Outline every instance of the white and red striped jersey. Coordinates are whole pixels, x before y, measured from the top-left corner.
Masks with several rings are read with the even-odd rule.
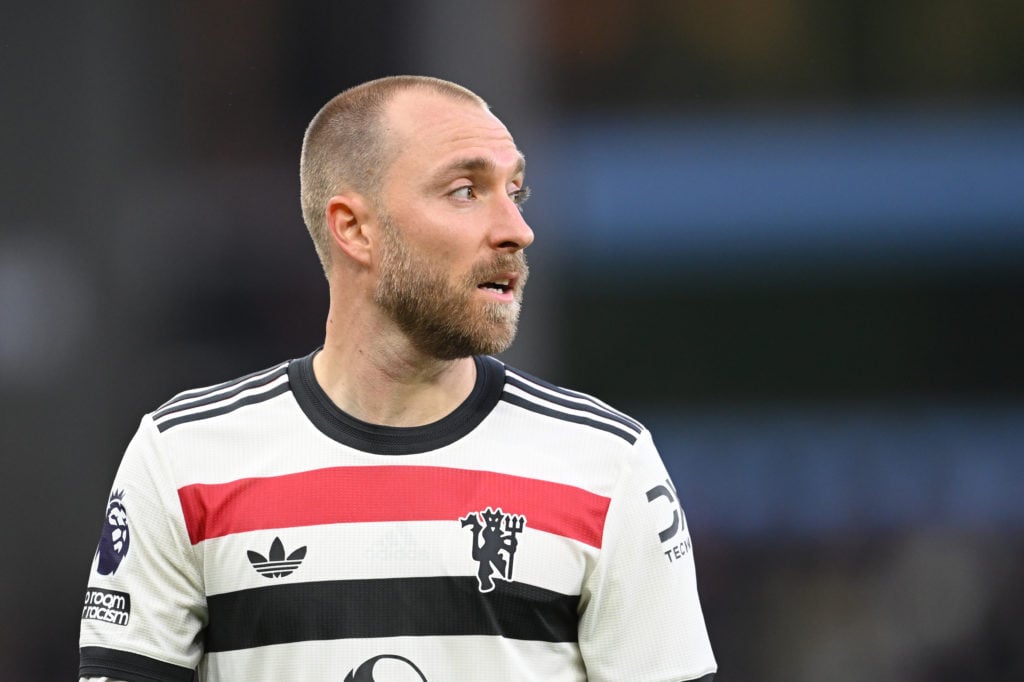
[[[699,604],[689,530],[672,483],[646,428],[589,395],[556,387],[486,357],[475,358],[478,379],[470,396],[449,416],[424,427],[398,428],[367,424],[340,411],[315,382],[310,355],[225,383],[180,394],[143,419],[116,475],[82,611],[80,676],[130,680],[202,680],[443,681],[710,680],[716,667]]]

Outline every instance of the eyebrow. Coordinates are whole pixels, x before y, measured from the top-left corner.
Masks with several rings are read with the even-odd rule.
[[[482,157],[469,157],[456,160],[441,170],[438,175],[447,175],[454,171],[479,172],[486,172],[490,173],[495,172],[496,167],[492,159]],[[518,175],[524,173],[526,165],[526,161],[524,156],[520,154],[513,169],[513,175]]]

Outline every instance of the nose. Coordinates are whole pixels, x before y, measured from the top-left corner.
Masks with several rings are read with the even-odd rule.
[[[496,249],[513,253],[527,248],[534,241],[534,233],[526,221],[521,210],[521,206],[506,195],[498,201],[493,223],[494,227],[491,237],[492,245]]]

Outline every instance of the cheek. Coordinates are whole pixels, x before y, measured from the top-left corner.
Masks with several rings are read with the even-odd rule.
[[[414,258],[423,263],[433,271],[457,277],[463,275],[473,264],[472,254],[460,248],[449,240],[436,239],[415,245],[410,245],[413,250]]]
[[[420,263],[434,271],[457,276],[464,274],[472,268],[478,259],[479,243],[471,236],[479,232],[479,225],[475,229],[470,216],[449,212],[442,215],[430,215],[429,211],[422,207],[418,214],[414,211],[405,212],[401,218],[395,216],[394,223],[402,226],[401,238],[413,262]]]

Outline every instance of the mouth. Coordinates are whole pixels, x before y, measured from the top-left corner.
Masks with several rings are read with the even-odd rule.
[[[478,284],[477,288],[484,291],[493,293],[504,299],[510,299],[514,293],[518,279],[518,275],[511,273],[501,273],[501,274]]]

